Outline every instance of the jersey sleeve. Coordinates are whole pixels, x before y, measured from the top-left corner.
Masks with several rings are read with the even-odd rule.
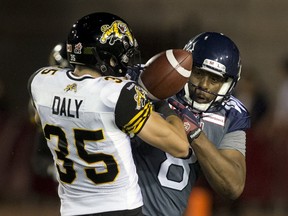
[[[27,89],[29,94],[30,100],[31,105],[35,108],[36,108],[33,95],[32,90],[32,83],[34,78],[38,73],[44,69],[46,68],[44,67],[43,67],[39,69],[32,74],[31,75],[28,80],[27,85]]]
[[[150,101],[146,95],[146,91],[139,86],[132,82],[128,82],[122,89],[117,102],[115,109],[115,121],[117,126],[124,132],[132,137],[140,132],[150,115],[152,111],[152,105]]]
[[[227,118],[228,118],[229,126],[227,133],[237,131],[239,130],[246,131],[251,127],[251,117],[248,111],[242,103],[237,99],[233,97],[231,97],[231,99],[227,107],[226,108],[229,106]]]
[[[44,68],[42,68],[40,69],[38,70],[31,75],[28,80],[27,85],[28,92],[30,97],[32,97],[32,93],[31,86],[33,80],[37,73],[38,74],[41,70],[42,69]]]
[[[225,134],[222,141],[221,142],[219,149],[235,149],[242,153],[245,157],[246,153],[246,133],[243,131],[239,130],[229,133]]]
[[[230,126],[228,132],[232,132],[234,131],[241,130],[245,131],[251,127],[251,118],[248,112],[243,112],[241,113],[237,112],[233,112],[230,117],[233,116],[233,118],[228,119],[232,122],[230,122]]]

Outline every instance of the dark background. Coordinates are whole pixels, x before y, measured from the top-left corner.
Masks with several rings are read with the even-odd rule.
[[[236,0],[232,1],[226,0],[217,1],[209,0],[185,0],[139,0],[135,1],[123,0],[119,1],[111,0],[100,1],[96,0],[51,0],[47,1],[29,0],[24,1],[16,0],[0,0],[0,38],[1,48],[0,57],[1,61],[0,68],[0,75],[6,86],[6,90],[11,108],[18,114],[24,112],[28,97],[26,86],[27,80],[31,73],[40,67],[47,65],[49,52],[56,43],[65,40],[71,26],[78,18],[96,11],[105,11],[117,14],[128,22],[133,30],[142,51],[143,60],[162,50],[175,47],[180,48],[193,36],[203,31],[216,31],[225,33],[237,43],[241,52],[243,61],[243,73],[245,73],[245,66],[252,65],[256,67],[259,72],[259,78],[264,79],[264,84],[268,89],[269,97],[272,97],[278,77],[277,73],[280,57],[287,53],[286,42],[288,29],[287,14],[287,4],[285,0],[264,1],[256,0]]]
[[[55,185],[51,184],[51,180],[36,175],[31,165],[34,156],[36,139],[35,135],[37,129],[28,122],[28,100],[27,81],[31,74],[41,67],[48,65],[48,56],[52,48],[58,43],[64,41],[73,23],[81,17],[90,13],[103,11],[114,13],[127,21],[134,32],[141,49],[143,62],[158,52],[171,48],[182,48],[190,38],[204,31],[215,31],[224,33],[236,43],[241,52],[243,65],[241,85],[237,86],[239,97],[243,99],[244,104],[251,108],[255,90],[261,94],[255,116],[262,115],[261,119],[257,118],[253,125],[253,131],[248,133],[247,146],[247,184],[243,195],[235,204],[216,198],[214,202],[214,215],[236,215],[235,210],[237,205],[241,206],[238,214],[243,216],[256,215],[282,216],[287,215],[288,187],[288,167],[287,163],[288,151],[288,125],[282,127],[282,136],[276,131],[271,130],[275,99],[277,95],[279,86],[284,77],[282,73],[282,60],[288,55],[288,16],[287,12],[288,1],[284,0],[265,1],[261,0],[120,0],[50,0],[46,1],[36,0],[0,0],[0,82],[0,108],[8,108],[8,114],[0,115],[0,215],[59,215],[59,203]],[[288,97],[284,96],[282,100],[287,101]],[[285,114],[283,119],[288,119]]]

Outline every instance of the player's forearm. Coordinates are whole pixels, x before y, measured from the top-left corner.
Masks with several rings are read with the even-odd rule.
[[[232,160],[223,153],[223,151],[230,151],[229,153],[230,155],[232,150],[225,150],[221,151],[217,150],[213,144],[208,140],[206,136],[202,133],[192,144],[192,148],[193,148],[200,164],[202,170],[209,183],[214,190],[223,197],[231,199],[235,199],[239,197],[243,191],[245,183],[245,178],[246,172],[245,165],[238,162]],[[238,157],[240,155],[235,155]],[[240,159],[239,161],[244,161]]]
[[[173,125],[165,120],[158,114],[153,112],[142,129],[138,135],[141,139],[157,148],[170,154],[175,157],[183,158],[188,156],[189,152],[189,144],[186,135],[182,136],[179,135],[180,132],[175,129]],[[180,122],[178,122],[179,126],[183,128],[183,122],[179,119]],[[156,121],[159,123],[155,124],[155,122]],[[167,120],[171,122],[171,119]],[[177,121],[174,118],[173,121]],[[174,117],[177,118],[179,117]]]
[[[183,125],[183,121],[178,117],[174,115],[171,115],[166,118],[166,120],[167,122],[172,125],[171,129],[180,136],[184,139],[188,141],[186,133]]]

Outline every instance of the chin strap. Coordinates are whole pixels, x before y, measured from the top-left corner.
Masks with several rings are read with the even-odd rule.
[[[101,59],[97,51],[96,52],[96,48],[92,48],[92,52],[96,60],[96,66],[95,64],[96,69],[99,69],[101,73],[101,74],[106,75],[107,75],[108,69],[107,65],[106,65],[105,61],[101,60]]]

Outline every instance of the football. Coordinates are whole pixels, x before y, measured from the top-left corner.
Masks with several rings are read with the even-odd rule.
[[[192,71],[192,67],[193,61],[192,53],[181,49],[169,49],[154,56],[146,63],[143,71],[139,77],[138,82],[148,93],[148,97],[152,100],[156,101],[165,99],[170,97],[174,95],[180,91],[188,81]]]

